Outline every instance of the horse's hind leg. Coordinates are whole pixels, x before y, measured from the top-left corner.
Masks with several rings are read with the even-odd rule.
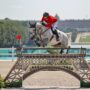
[[[70,45],[67,49],[66,55],[67,54],[68,54],[70,47]]]
[[[66,49],[66,54],[68,54],[69,50],[69,48]]]
[[[63,54],[64,50],[64,48],[61,48],[60,53],[61,54]]]

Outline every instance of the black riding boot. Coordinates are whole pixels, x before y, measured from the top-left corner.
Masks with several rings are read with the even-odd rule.
[[[59,41],[59,36],[57,30],[53,30],[52,26],[51,29],[52,33],[56,35],[56,41]]]
[[[56,36],[56,41],[59,41],[59,36],[57,30],[55,30],[54,33]]]

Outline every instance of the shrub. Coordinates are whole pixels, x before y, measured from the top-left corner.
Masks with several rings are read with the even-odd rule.
[[[83,87],[84,88],[90,88],[90,82],[87,82],[81,81],[81,86],[80,84],[81,88]]]
[[[16,80],[18,81],[14,81],[10,83],[6,83],[6,87],[22,87],[22,81],[20,80]]]
[[[1,76],[0,74],[0,88],[4,88],[5,87],[5,83],[2,77]]]

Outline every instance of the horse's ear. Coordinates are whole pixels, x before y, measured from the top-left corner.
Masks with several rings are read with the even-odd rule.
[[[31,22],[29,20],[29,27],[32,28]]]
[[[29,21],[30,28],[35,28],[36,26],[36,22],[32,23]]]

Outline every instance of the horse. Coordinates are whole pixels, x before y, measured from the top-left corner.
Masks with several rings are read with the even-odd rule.
[[[34,29],[32,30],[31,31],[32,35],[33,34],[31,38],[32,39],[34,39],[35,40],[37,45],[40,46],[44,47],[48,45],[48,46],[57,47],[64,48],[68,48],[69,46],[69,39],[67,34],[62,31],[61,31],[57,29],[57,30],[59,37],[59,41],[56,40],[56,35],[53,34],[51,30],[46,30],[48,29],[39,22],[32,24],[29,22],[30,26]]]

